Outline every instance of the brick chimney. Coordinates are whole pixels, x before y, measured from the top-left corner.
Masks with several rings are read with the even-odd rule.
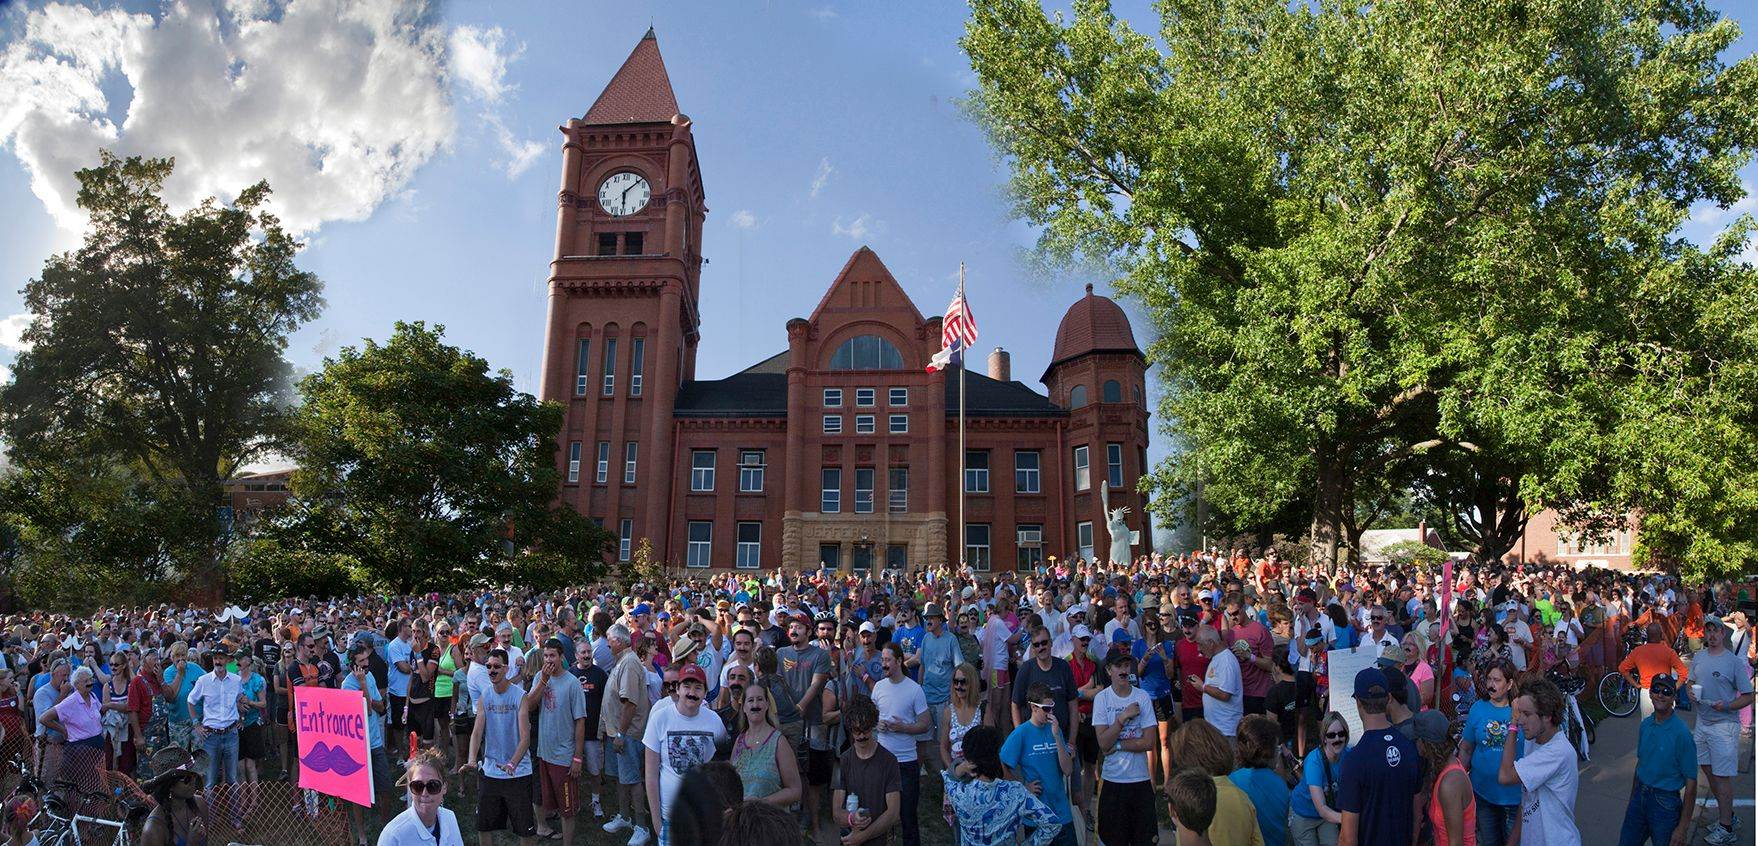
[[[1005,382],[1011,381],[1011,358],[1009,353],[1000,347],[996,347],[988,356],[988,376],[992,379]]]

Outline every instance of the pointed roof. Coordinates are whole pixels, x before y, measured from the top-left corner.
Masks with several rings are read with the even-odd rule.
[[[903,308],[918,325],[924,322],[921,313],[875,252],[864,244],[851,255],[811,315],[810,320],[816,324],[826,310],[834,308],[856,310],[883,308]]]
[[[669,122],[679,109],[653,30],[649,29],[584,116],[584,121],[589,124]]]

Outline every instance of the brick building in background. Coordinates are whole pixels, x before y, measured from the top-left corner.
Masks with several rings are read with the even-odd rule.
[[[1114,506],[1128,505],[1144,551],[1152,531],[1136,485],[1146,463],[1145,361],[1121,307],[1088,289],[1062,318],[1044,381],[1048,396],[1012,379],[1007,352],[990,354],[987,373],[966,373],[967,472],[958,479],[957,371],[925,372],[927,361],[939,349],[940,317],[924,317],[874,252],[862,246],[849,258],[811,314],[776,328],[779,353],[723,379],[697,379],[703,224],[707,210],[693,124],[679,110],[655,37],[649,30],[585,116],[567,123],[540,397],[566,407],[558,463],[564,481],[559,497],[618,535],[620,559],[649,538],[660,561],[691,568],[897,567],[957,560],[958,485],[966,490],[965,560],[983,570],[1109,549],[1098,486],[1109,479]]]

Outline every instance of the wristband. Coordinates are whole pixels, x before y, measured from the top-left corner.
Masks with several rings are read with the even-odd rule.
[[[581,757],[576,756],[572,758],[572,763],[584,763]]]

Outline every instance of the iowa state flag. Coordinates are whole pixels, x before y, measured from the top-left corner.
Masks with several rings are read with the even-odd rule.
[[[930,372],[937,371],[951,364],[962,366],[963,355],[976,341],[978,334],[977,326],[965,295],[963,269],[961,265],[959,286],[942,320],[942,350],[931,358],[926,369]]]

